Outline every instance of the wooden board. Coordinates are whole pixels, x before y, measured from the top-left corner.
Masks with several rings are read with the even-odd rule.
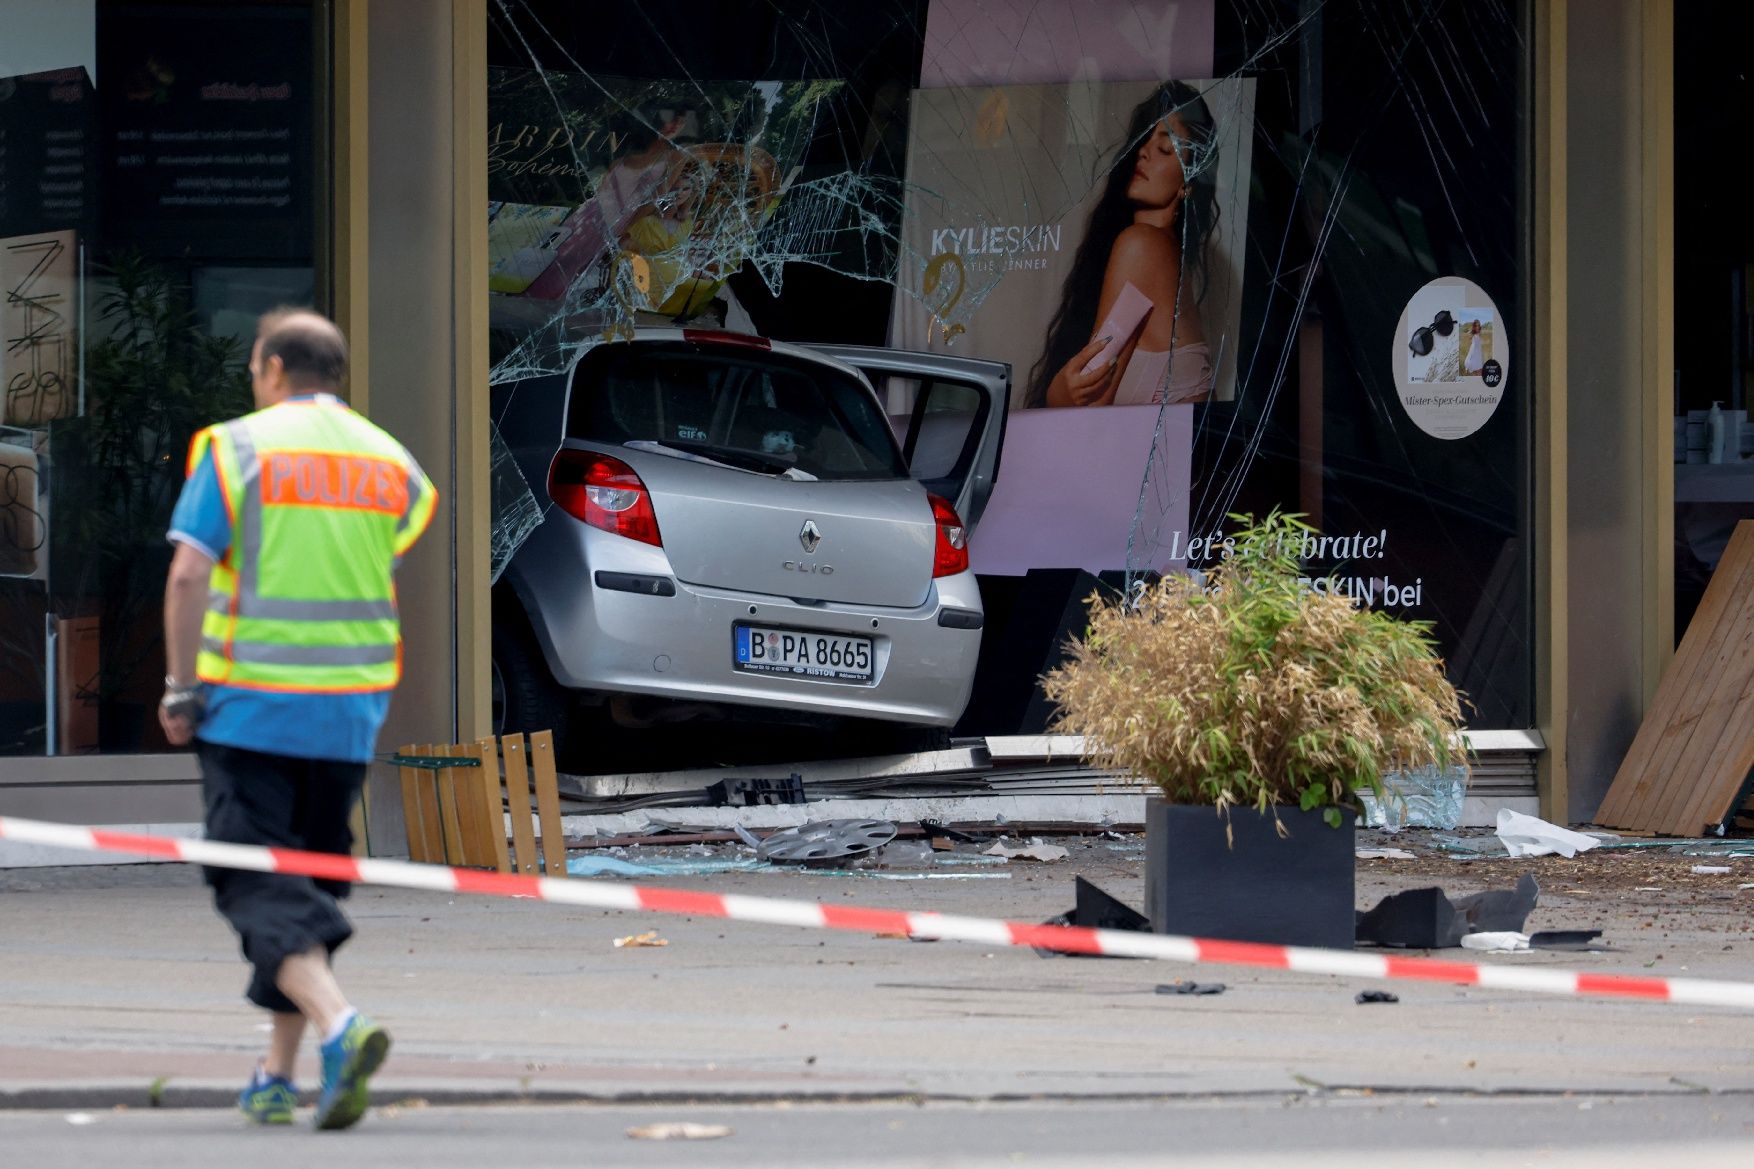
[[[438,801],[431,773],[413,767],[401,767],[401,775],[410,859],[420,863],[443,863],[444,851]],[[404,746],[400,752],[405,755],[430,755],[432,750],[430,744]]]
[[[458,806],[456,782],[456,768],[443,768],[436,772],[436,784],[443,835],[443,858],[446,864],[459,865],[467,863],[464,852],[461,822]],[[455,748],[442,744],[433,746],[432,754],[441,757],[449,757],[455,753]]]
[[[1596,822],[1606,827],[1635,832],[1690,837],[1712,831],[1727,820],[1746,796],[1744,784],[1754,766],[1754,521],[1740,521],[1669,668],[1665,671],[1654,701],[1597,814]]]
[[[566,877],[566,853],[558,795],[557,774],[552,732],[540,731],[529,735],[532,768],[535,779],[536,797],[540,820],[540,833],[545,876]]]
[[[498,738],[488,737],[478,741],[476,748],[482,763],[477,781],[478,797],[484,820],[484,827],[492,856],[490,863],[498,872],[511,872],[502,795],[502,780]]]
[[[463,863],[471,867],[493,869],[497,863],[491,835],[497,816],[490,817],[481,781],[487,769],[483,766],[460,766],[452,773],[458,821],[461,832],[461,848]],[[453,745],[446,750],[450,757],[462,759],[480,759],[479,746]]]
[[[539,871],[531,812],[531,801],[527,771],[527,758],[524,735],[517,734],[502,738],[507,806],[512,824],[515,855],[515,872],[534,876]]]

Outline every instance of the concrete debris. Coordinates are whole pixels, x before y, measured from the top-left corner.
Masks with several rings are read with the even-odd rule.
[[[1025,847],[1013,849],[998,842],[983,851],[983,855],[996,856],[1009,860],[1024,859],[1048,862],[1063,860],[1069,856],[1068,850],[1061,846],[1036,843]]]

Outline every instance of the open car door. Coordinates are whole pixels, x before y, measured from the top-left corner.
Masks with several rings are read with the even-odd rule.
[[[1008,406],[1011,370],[1009,364],[928,352],[911,352],[877,347],[810,345],[812,349],[859,369],[874,386],[897,435],[912,475],[930,490],[951,502],[971,533],[979,522],[998,474]]]

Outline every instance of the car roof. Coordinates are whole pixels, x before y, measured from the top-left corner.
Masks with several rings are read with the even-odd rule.
[[[870,381],[860,369],[812,347],[773,340],[754,334],[740,333],[733,330],[677,327],[638,327],[633,332],[632,337],[600,342],[580,350],[579,358],[603,345],[623,343],[685,342],[709,346],[722,345],[728,348],[761,348],[772,353],[824,366],[852,376],[869,388]]]

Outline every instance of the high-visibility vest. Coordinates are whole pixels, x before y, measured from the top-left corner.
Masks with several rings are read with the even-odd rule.
[[[420,537],[435,511],[437,493],[416,462],[395,439],[327,393],[287,401],[201,431],[192,441],[187,472],[192,473],[210,450],[232,526],[231,542],[212,572],[196,672],[201,681],[235,687],[295,693],[357,693],[393,689],[401,675],[401,647],[392,576],[396,560]]]

